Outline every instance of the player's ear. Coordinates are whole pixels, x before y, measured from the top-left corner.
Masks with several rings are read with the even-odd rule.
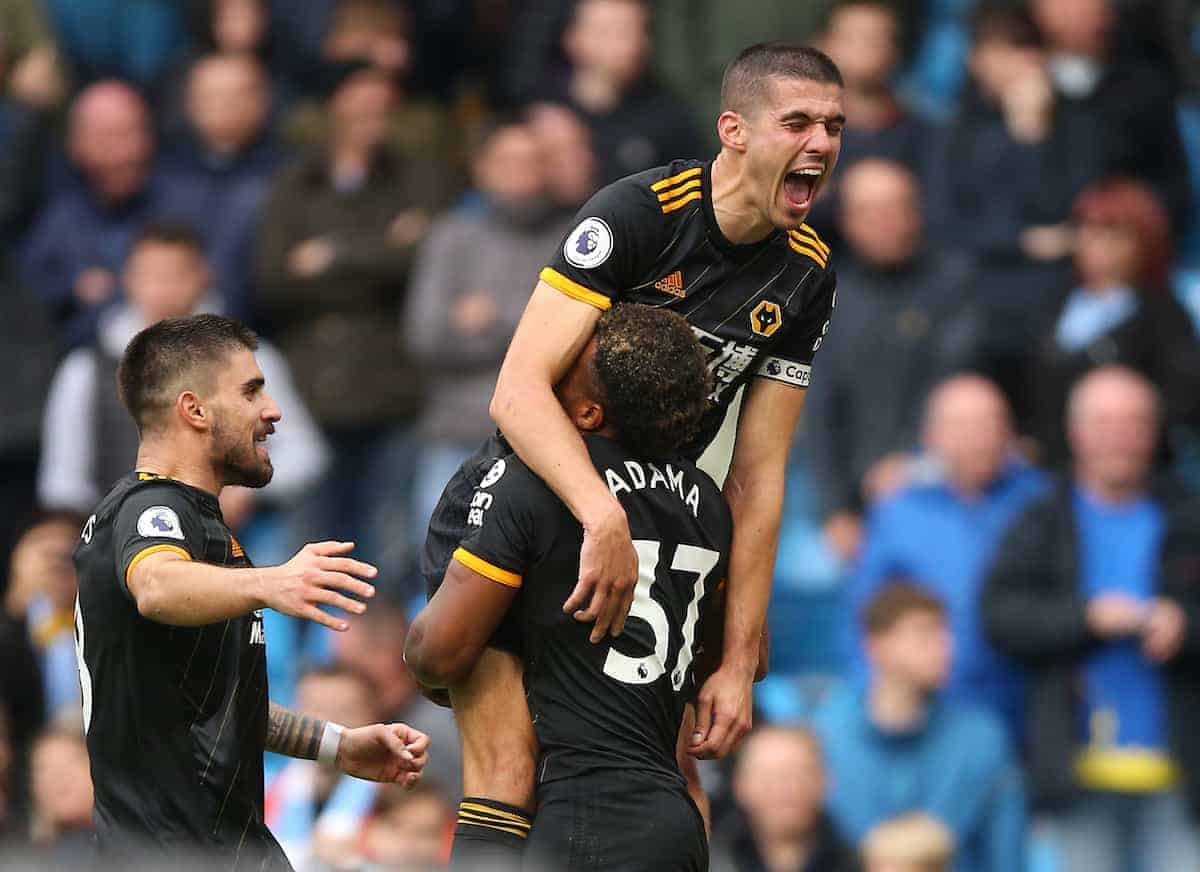
[[[189,426],[197,430],[209,430],[211,422],[208,410],[197,395],[193,391],[187,390],[179,394],[176,401],[176,410],[181,419]]]
[[[717,131],[723,147],[739,152],[744,152],[746,148],[746,136],[747,132],[745,120],[741,114],[732,110],[724,110],[717,120]]]
[[[577,429],[586,432],[595,432],[601,430],[605,424],[605,412],[601,405],[593,401],[583,401],[576,408],[573,416]]]

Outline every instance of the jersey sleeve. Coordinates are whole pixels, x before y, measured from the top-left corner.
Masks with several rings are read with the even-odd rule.
[[[129,597],[128,583],[131,572],[141,560],[158,553],[171,552],[189,560],[200,559],[204,552],[203,524],[195,507],[185,494],[175,487],[165,484],[138,488],[126,498],[117,513],[114,529],[114,556],[117,574],[122,581],[121,588]]]
[[[641,184],[634,178],[626,178],[601,189],[578,211],[575,223],[538,277],[559,292],[605,311],[626,292],[640,282],[661,248],[656,243],[664,228],[662,211],[649,187]]]
[[[553,526],[554,497],[547,487],[514,456],[498,459],[481,481],[469,504],[465,534],[453,555],[453,559],[492,581],[514,588],[521,587],[524,575],[544,550],[544,540]]]
[[[836,275],[828,269],[819,278],[819,283],[798,314],[790,317],[792,324],[785,324],[786,333],[763,357],[755,375],[806,389],[810,383],[813,360],[828,331],[836,301]]]

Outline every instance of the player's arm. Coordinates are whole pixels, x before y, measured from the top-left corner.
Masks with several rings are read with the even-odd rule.
[[[429,737],[402,723],[376,724],[350,729],[328,721],[302,715],[272,702],[269,709],[265,742],[266,750],[300,759],[315,760],[351,775],[373,781],[399,782],[408,787],[416,783],[428,759]]]
[[[523,315],[501,369],[491,406],[491,415],[520,458],[561,498],[585,531],[578,585],[563,608],[581,620],[595,621],[591,641],[599,641],[607,631],[619,636],[631,604],[637,573],[637,556],[633,547],[625,513],[592,464],[582,438],[561,407],[553,389],[590,340],[602,308],[574,298],[540,280]]]
[[[698,699],[697,735],[689,751],[700,757],[722,757],[729,753],[751,727],[752,685],[759,662],[784,501],[787,459],[806,395],[805,390],[776,380],[758,378],[751,383],[741,415],[734,453],[724,492],[733,520],[733,534],[726,602],[721,664],[704,685]]]
[[[457,555],[451,562],[441,586],[410,627],[405,646],[405,662],[419,682],[430,688],[451,687],[462,682],[469,674],[516,596],[517,590],[510,574],[489,565],[476,563],[489,577],[463,563]]]
[[[321,610],[320,606],[334,606],[357,615],[365,611],[365,604],[336,592],[342,591],[366,598],[373,596],[374,587],[361,579],[372,578],[378,573],[374,566],[346,557],[354,543],[323,542],[307,545],[290,560],[280,566],[260,568],[232,568],[195,561],[187,548],[178,543],[148,544],[130,558],[124,570],[125,583],[141,615],[157,622],[174,626],[201,626],[245,615],[259,608],[270,608],[292,616],[308,619],[336,630],[348,629],[344,620]]]
[[[695,707],[690,703],[685,706],[685,711],[677,742],[677,764],[687,783],[687,791],[700,813],[704,823],[707,835],[711,836],[711,803],[702,783],[696,760],[688,751],[691,736],[695,728],[696,716]]]

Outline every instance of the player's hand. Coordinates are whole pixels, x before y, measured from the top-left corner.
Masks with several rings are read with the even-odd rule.
[[[373,597],[376,588],[361,579],[374,578],[379,572],[374,566],[345,556],[354,549],[354,542],[326,542],[306,544],[294,557],[285,564],[263,570],[260,574],[260,598],[264,606],[289,615],[310,620],[338,631],[349,629],[347,622],[323,611],[319,606],[333,606],[354,614],[363,614],[367,605],[337,592],[342,591],[364,598]]]
[[[418,780],[428,760],[429,737],[403,723],[377,724],[345,730],[341,737],[337,754],[337,769],[355,777],[378,782],[398,783],[411,788]]]
[[[624,511],[614,499],[612,510],[597,523],[584,525],[584,538],[580,556],[580,571],[577,585],[563,607],[564,612],[572,615],[578,621],[595,623],[589,640],[597,644],[610,632],[613,637],[620,635],[631,607],[638,575],[638,557],[632,541]]]
[[[736,749],[753,724],[753,682],[755,669],[728,665],[723,665],[707,679],[697,698],[696,724],[687,753],[701,759],[722,759]]]

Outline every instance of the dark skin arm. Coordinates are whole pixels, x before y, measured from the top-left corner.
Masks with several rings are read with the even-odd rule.
[[[408,632],[405,648],[405,661],[420,683],[429,688],[447,688],[461,681],[468,675],[517,594],[518,589],[493,581],[453,559],[438,591],[414,621]]]

